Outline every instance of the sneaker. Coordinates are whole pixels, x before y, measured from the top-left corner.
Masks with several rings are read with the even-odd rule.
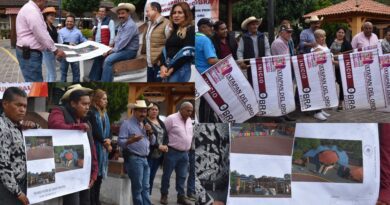
[[[194,201],[196,200],[196,198],[195,194],[188,194],[187,197],[189,200]]]
[[[324,116],[322,112],[319,112],[315,113],[313,117],[316,119],[323,121],[327,120],[327,117],[325,115]]]
[[[323,110],[321,110],[321,113],[326,117],[328,117],[332,115],[328,113]]]
[[[160,201],[160,203],[165,205],[169,203],[168,202],[167,195],[162,195]]]
[[[178,204],[185,205],[192,205],[192,203],[183,195],[179,196],[178,195],[177,202]]]

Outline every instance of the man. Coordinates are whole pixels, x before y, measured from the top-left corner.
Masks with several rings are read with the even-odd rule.
[[[355,35],[352,40],[351,43],[353,49],[357,49],[366,47],[371,46],[377,45],[378,43],[378,38],[376,34],[371,32],[373,32],[373,26],[371,22],[365,22],[363,26],[363,32],[361,32]]]
[[[384,54],[390,53],[390,27],[388,28],[386,29],[388,30],[386,30],[384,38],[381,43],[382,49]]]
[[[306,29],[305,29],[301,32],[300,36],[299,53],[302,54],[310,53],[311,52],[311,48],[313,48],[317,47],[317,44],[315,40],[314,33],[316,30],[320,28],[323,17],[320,19],[319,20],[318,16],[311,16],[310,18],[305,20],[306,23],[310,23],[310,27]]]
[[[58,33],[58,43],[62,44],[71,45],[73,46],[81,43],[87,41],[87,40],[83,35],[80,30],[75,27],[75,16],[73,15],[68,15],[66,18],[65,23],[65,27],[61,29]],[[78,82],[80,81],[80,77],[79,62],[74,62],[70,63],[65,60],[67,59],[62,59],[60,68],[61,72],[61,82],[66,82],[67,80],[67,76],[69,64],[71,65],[73,78],[73,82]]]
[[[102,55],[105,59],[103,65],[102,82],[113,82],[113,65],[117,62],[125,60],[133,59],[136,57],[139,46],[139,39],[138,28],[133,20],[130,16],[130,14],[134,13],[136,9],[134,5],[130,3],[120,3],[117,7],[112,9],[112,11],[117,13],[120,23],[117,35],[114,41],[114,48],[107,52]],[[95,72],[94,70],[90,72]]]
[[[152,205],[149,196],[149,188],[150,168],[147,161],[147,156],[149,155],[150,145],[155,143],[156,138],[150,124],[145,123],[147,113],[147,109],[152,106],[147,106],[145,100],[137,100],[135,104],[129,104],[129,108],[133,110],[133,116],[129,119],[123,122],[120,128],[118,143],[123,148],[123,155],[125,159],[125,167],[131,182],[133,205]]]
[[[26,196],[27,190],[26,156],[24,144],[24,139],[22,133],[22,129],[38,128],[39,126],[35,123],[28,121],[22,121],[26,114],[27,106],[27,96],[25,92],[18,88],[14,87],[10,87],[5,90],[2,101],[2,105],[4,113],[0,115],[0,204],[9,205],[26,205],[30,202]]]
[[[234,59],[237,59],[237,42],[233,33],[228,32],[228,30],[226,24],[222,21],[218,21],[214,24],[214,28],[215,34],[212,38],[213,43],[216,50],[217,55],[218,59],[222,59],[231,54],[232,54]]]
[[[113,20],[108,16],[106,16],[107,11],[107,7],[100,6],[96,17],[96,24],[93,28],[93,39],[97,42],[112,47],[114,46],[115,30],[115,24]],[[101,64],[103,64],[104,60],[103,56],[98,56],[100,57],[95,58],[92,66],[91,71],[89,75],[90,80],[94,81],[98,81],[101,79],[102,69]]]
[[[210,38],[213,34],[213,24],[210,19],[207,18],[203,18],[199,20],[197,24],[199,32],[196,33],[195,40],[195,63],[197,70],[201,73],[205,72],[208,68],[218,62],[218,60],[214,46]]]
[[[161,197],[160,204],[168,204],[168,198],[169,183],[172,172],[175,170],[176,176],[176,189],[178,193],[177,200],[177,204],[187,205],[191,205],[191,202],[186,199],[185,195],[184,186],[188,171],[189,157],[188,153],[190,149],[193,136],[193,129],[192,122],[190,117],[193,111],[193,105],[189,102],[183,102],[180,106],[179,112],[178,112],[167,117],[164,123],[166,127],[168,134],[169,141],[168,146],[168,151],[164,157],[163,168],[163,172],[161,186]]]
[[[286,55],[288,54],[292,56],[294,55],[294,46],[291,44],[290,43],[292,35],[293,30],[289,24],[285,24],[280,26],[279,37],[272,43],[271,47],[271,51],[272,55]]]
[[[252,85],[252,77],[251,70],[246,68],[250,66],[248,66],[244,63],[243,59],[257,58],[271,55],[269,42],[267,37],[262,33],[258,31],[259,26],[261,25],[262,19],[257,19],[256,17],[252,16],[243,21],[241,25],[242,29],[248,31],[244,33],[239,41],[237,52],[237,58],[241,68],[247,69],[247,76],[248,80]]]
[[[156,2],[152,2],[146,5],[146,15],[148,19],[148,28],[143,37],[143,43],[142,47],[141,54],[146,54],[147,66],[147,82],[161,82],[162,80],[159,73],[160,69],[160,64],[159,60],[161,57],[163,47],[164,48],[166,40],[170,36],[169,24],[169,20],[165,18],[165,17],[161,15],[161,5]]]
[[[49,115],[48,121],[48,125],[49,129],[59,129],[78,130],[82,131],[87,132],[88,138],[90,145],[92,161],[91,164],[91,171],[89,187],[90,189],[92,187],[97,178],[98,170],[98,165],[95,145],[94,144],[90,123],[86,119],[90,104],[91,100],[90,101],[89,93],[92,89],[82,87],[78,84],[70,86],[61,99],[65,106],[54,107],[51,111]],[[91,190],[87,189],[82,191],[70,194],[63,196],[63,205],[72,205],[76,204],[85,205],[90,205],[90,191]]]
[[[16,21],[16,34],[17,32],[16,54],[25,82],[43,82],[42,69],[42,51],[53,51],[57,58],[65,58],[65,53],[61,50],[56,48],[53,41],[48,33],[46,24],[43,18],[42,11],[46,6],[47,0],[31,0],[24,5],[19,12]]]

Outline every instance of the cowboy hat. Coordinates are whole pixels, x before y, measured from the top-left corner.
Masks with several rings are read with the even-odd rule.
[[[247,30],[247,25],[252,22],[255,21],[259,22],[260,25],[262,22],[262,18],[258,19],[256,17],[252,16],[250,17],[249,17],[242,22],[241,27],[243,30]]]
[[[117,13],[117,11],[124,9],[128,10],[130,13],[134,13],[136,9],[136,8],[133,4],[129,3],[119,3],[118,6],[111,9],[112,12]]]
[[[42,13],[44,14],[51,13],[56,13],[56,9],[53,7],[46,7],[43,11]]]
[[[151,105],[147,106],[145,100],[136,100],[136,103],[129,103],[127,107],[131,109],[145,109],[150,108],[154,105],[153,104],[149,104]]]
[[[324,17],[318,18],[318,16],[316,15],[312,16],[310,16],[310,18],[305,19],[305,23],[308,23],[321,21],[325,18]]]
[[[94,90],[89,88],[83,87],[79,84],[75,84],[70,86],[69,86],[67,90],[62,97],[61,100],[67,100],[72,92],[76,90],[82,90],[86,92],[91,92]]]

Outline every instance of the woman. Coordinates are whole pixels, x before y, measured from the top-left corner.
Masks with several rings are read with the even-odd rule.
[[[91,205],[100,205],[99,197],[100,193],[100,189],[102,181],[102,179],[107,177],[108,163],[108,155],[112,150],[111,142],[110,123],[106,108],[108,103],[107,96],[106,92],[102,90],[98,89],[93,92],[90,111],[88,114],[88,118],[90,122],[92,127],[92,131],[95,143],[96,151],[98,160],[98,164],[99,170],[97,179],[95,183],[91,189]]]
[[[332,43],[330,47],[330,50],[335,56],[353,50],[351,44],[346,40],[345,36],[346,30],[341,27],[337,29],[336,38]],[[339,85],[339,103],[338,110],[342,110],[342,104],[344,100],[344,97],[342,83],[340,70],[339,66],[338,61],[335,61],[336,75],[336,81]]]
[[[167,39],[161,60],[162,64],[160,68],[160,75],[165,81],[172,82],[188,82],[191,76],[191,62],[193,61],[195,49],[194,47],[195,41],[195,29],[192,23],[193,17],[189,5],[185,2],[179,2],[173,6],[170,15],[170,24],[173,29],[169,38]]]
[[[156,143],[150,147],[150,153],[148,157],[148,162],[150,169],[150,195],[151,195],[153,187],[153,183],[156,173],[158,169],[162,164],[163,160],[163,153],[167,152],[168,150],[168,137],[166,129],[164,124],[159,118],[159,109],[158,105],[153,103],[152,106],[148,110],[146,122],[150,124],[156,137]]]
[[[56,80],[56,61],[54,53],[50,51],[44,51],[43,54],[43,61],[46,67],[46,82],[55,82]],[[58,35],[56,27],[52,24],[55,22],[56,11],[54,7],[48,7],[43,10],[43,14],[45,21],[47,25],[47,29],[52,39],[55,43],[57,43]]]

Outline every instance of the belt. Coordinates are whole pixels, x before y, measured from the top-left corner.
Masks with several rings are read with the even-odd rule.
[[[30,52],[35,52],[42,53],[42,51],[35,49],[30,49],[29,48]],[[18,48],[22,50],[23,50],[23,47],[17,46],[16,47]]]
[[[177,152],[180,152],[183,153],[188,151],[182,151],[174,148],[170,146],[169,147],[168,145],[169,149],[171,149]]]

